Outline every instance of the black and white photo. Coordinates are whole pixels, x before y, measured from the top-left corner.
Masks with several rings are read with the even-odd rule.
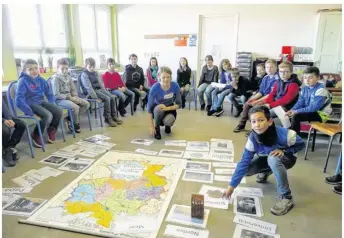
[[[185,169],[187,170],[204,171],[210,171],[211,169],[211,163],[209,162],[201,162],[191,161],[187,161],[185,164]]]
[[[193,171],[185,170],[183,177],[184,182],[185,181],[189,181],[205,183],[213,183],[213,173],[211,172],[207,172]]]
[[[262,214],[261,203],[259,197],[251,196],[244,196],[238,195],[240,196],[235,196],[234,201],[234,213],[240,214],[242,215],[246,215],[258,217],[262,217],[263,213]]]
[[[3,208],[3,214],[21,216],[29,216],[33,214],[36,210],[44,204],[47,200],[35,198],[30,198],[20,197],[5,205]]]

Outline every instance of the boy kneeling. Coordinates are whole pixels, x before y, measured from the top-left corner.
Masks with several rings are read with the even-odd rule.
[[[241,161],[238,164],[228,188],[222,196],[226,198],[229,198],[244,176],[249,176],[257,174],[256,182],[261,183],[266,183],[268,178],[273,173],[277,182],[278,202],[271,208],[271,212],[275,215],[284,215],[294,206],[291,191],[289,187],[288,179],[286,170],[292,168],[296,162],[295,152],[296,153],[304,148],[304,141],[297,135],[295,131],[287,129],[274,125],[268,108],[264,106],[256,106],[249,110],[249,116],[251,123],[252,131],[248,138]]]

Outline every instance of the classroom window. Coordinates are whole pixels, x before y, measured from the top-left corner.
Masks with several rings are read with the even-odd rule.
[[[67,46],[66,35],[65,16],[63,8],[63,5],[57,4],[42,4],[40,9],[41,13],[41,18],[43,30],[43,38],[45,47],[56,48],[66,48]]]
[[[108,6],[100,5],[79,5],[79,17],[81,33],[81,43],[83,50],[84,59],[91,57],[95,59],[97,68],[106,68],[106,62],[104,65],[104,58],[112,57],[111,30],[110,9]]]
[[[51,48],[53,51],[53,67],[56,67],[56,62],[58,58],[67,56],[67,44],[66,15],[65,6],[60,4],[23,4],[19,5],[13,4],[8,4],[8,15],[11,28],[11,35],[13,44],[14,56],[15,58],[26,59],[31,58],[38,61],[39,56],[39,52],[46,48]],[[47,57],[43,54],[43,67],[48,67]]]
[[[39,23],[37,11],[37,5],[15,5],[9,4],[8,7],[11,29],[11,33],[13,41],[13,46],[16,50],[16,48],[40,48],[43,46],[42,44],[39,27]]]

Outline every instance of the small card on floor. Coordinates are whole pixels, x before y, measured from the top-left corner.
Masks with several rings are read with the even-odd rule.
[[[208,238],[209,236],[209,231],[207,230],[203,230],[192,228],[185,227],[172,225],[167,225],[164,234],[164,236],[167,236],[181,238]]]

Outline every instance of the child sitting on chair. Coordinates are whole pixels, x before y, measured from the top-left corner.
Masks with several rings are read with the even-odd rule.
[[[148,82],[148,86],[151,87],[158,81],[158,73],[159,69],[158,62],[156,57],[151,57],[149,62],[149,66],[146,71],[146,75]]]
[[[32,59],[26,60],[23,69],[23,71],[20,75],[18,82],[15,99],[16,106],[28,116],[34,116],[35,114],[40,117],[40,126],[42,133],[43,133],[47,126],[48,142],[53,144],[55,140],[55,135],[61,119],[64,112],[55,104],[55,98],[53,93],[46,80],[39,75],[38,66],[37,62]],[[31,135],[33,140],[34,145],[37,147],[42,147],[42,143],[39,134],[37,125]],[[48,100],[48,102],[44,100],[45,95]]]
[[[257,65],[256,68],[257,75],[256,75],[254,79],[253,77],[250,81],[250,90],[252,90],[252,95],[255,95],[258,91],[261,83],[266,74],[265,69],[265,67],[263,63],[261,63]]]
[[[102,76],[105,88],[109,90],[112,94],[116,95],[119,99],[119,111],[121,116],[124,117],[126,113],[125,109],[128,105],[134,98],[135,94],[126,87],[125,86],[118,72],[115,71],[115,61],[113,58],[109,58],[108,60],[107,58],[107,63],[108,71],[103,74]]]
[[[138,59],[137,55],[133,54],[129,55],[130,64],[126,65],[125,68],[125,72],[126,78],[125,80],[127,88],[135,94],[134,105],[134,111],[136,111],[137,106],[139,103],[140,98],[144,98],[142,100],[143,106],[142,104],[142,109],[144,109],[148,101],[147,97],[149,93],[149,89],[145,86],[145,79],[144,75],[143,70],[137,63]]]
[[[299,134],[300,132],[300,126],[301,122],[306,121],[310,121],[325,122],[328,118],[332,111],[331,105],[331,101],[328,90],[322,84],[318,82],[320,78],[320,73],[318,67],[307,67],[304,72],[304,77],[303,79],[305,86],[302,88],[301,93],[296,104],[285,114],[291,118],[291,129],[295,131]]]
[[[118,125],[123,124],[121,120],[117,118],[116,111],[116,96],[108,92],[105,88],[103,84],[100,80],[98,74],[95,70],[95,60],[92,58],[87,58],[85,61],[85,70],[81,73],[81,77],[82,87],[84,92],[88,98],[96,99],[100,100],[104,102],[104,113],[105,123],[108,123],[111,127],[115,127]]]
[[[233,80],[232,85],[232,87],[229,95],[228,96],[229,101],[233,104],[236,109],[236,114],[235,112],[234,117],[239,117],[243,109],[243,106],[247,100],[250,95],[248,92],[249,87],[249,83],[247,79],[242,76],[240,76],[240,72],[237,68],[233,68],[231,72]],[[242,105],[239,104],[235,98],[239,96],[240,96],[240,100],[242,103]]]
[[[220,83],[223,84],[224,88],[213,87],[213,91],[211,93],[211,97],[212,103],[211,110],[208,111],[207,115],[210,116],[214,115],[218,117],[224,112],[223,108],[222,107],[223,102],[226,96],[229,94],[232,87],[232,78],[231,74],[232,66],[229,60],[227,59],[223,59],[220,63]]]
[[[263,105],[265,104],[265,100],[268,96],[269,94],[272,90],[273,86],[275,83],[279,78],[279,76],[277,72],[277,63],[274,59],[270,59],[265,62],[265,69],[267,73],[267,74],[263,79],[260,86],[259,87],[259,91],[246,102],[243,107],[243,110],[241,119],[238,125],[233,131],[234,132],[239,132],[244,130],[247,122],[249,118],[248,117],[248,112],[251,107],[258,105]]]
[[[52,77],[52,87],[56,100],[56,104],[60,106],[64,106],[72,109],[73,119],[74,126],[75,132],[79,133],[81,132],[80,123],[80,119],[79,112],[86,112],[90,106],[89,102],[85,100],[78,97],[77,90],[72,78],[68,73],[69,64],[68,60],[63,58],[57,61],[58,72]],[[72,131],[71,121],[68,115],[66,119],[68,126],[69,130]]]
[[[182,101],[182,108],[185,108],[186,97],[190,90],[191,84],[190,80],[192,79],[192,72],[189,66],[188,67],[188,62],[186,58],[184,57],[182,57],[179,62],[179,68],[177,71],[177,82],[180,88]]]
[[[295,154],[304,148],[304,141],[297,135],[295,131],[287,129],[274,125],[268,108],[264,106],[256,106],[250,109],[249,114],[250,122],[251,120],[252,131],[248,138],[241,161],[238,163],[227,190],[223,194],[223,198],[230,198],[236,188],[244,176],[251,176],[257,173],[256,182],[261,183],[266,183],[268,178],[272,174],[274,174],[277,186],[278,200],[275,205],[271,208],[271,213],[275,215],[285,215],[294,205],[291,192],[288,181],[287,170],[291,168],[295,165],[297,159]]]

